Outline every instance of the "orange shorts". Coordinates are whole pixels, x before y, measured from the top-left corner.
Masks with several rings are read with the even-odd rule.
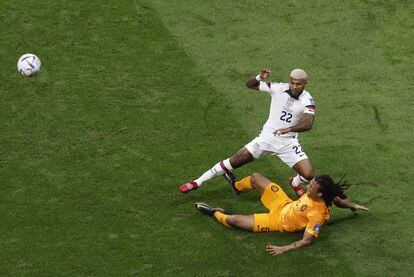
[[[268,213],[254,214],[254,232],[270,232],[279,230],[279,215],[283,207],[287,204],[293,202],[285,193],[280,186],[275,183],[270,183],[266,188],[261,198],[261,201],[266,208],[271,212]]]

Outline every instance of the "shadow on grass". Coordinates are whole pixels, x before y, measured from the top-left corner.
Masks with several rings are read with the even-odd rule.
[[[326,226],[337,225],[341,224],[341,223],[354,220],[358,217],[358,213],[353,212],[353,213],[350,214],[346,216],[344,216],[330,220],[327,223],[326,221]]]

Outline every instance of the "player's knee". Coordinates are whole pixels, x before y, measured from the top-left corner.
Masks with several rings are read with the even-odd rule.
[[[240,219],[236,216],[232,215],[233,216],[229,216],[226,221],[229,225],[237,227],[237,225],[238,227],[240,223]]]
[[[264,177],[259,173],[255,172],[251,175],[251,184],[253,185],[257,185],[260,179]]]
[[[242,149],[232,156],[229,161],[233,168],[237,168],[241,166],[254,160],[253,156],[248,151],[246,148],[242,148]]]
[[[304,172],[301,174],[301,178],[302,177],[307,180],[309,181],[313,179],[314,177],[313,171],[311,170],[309,170]]]

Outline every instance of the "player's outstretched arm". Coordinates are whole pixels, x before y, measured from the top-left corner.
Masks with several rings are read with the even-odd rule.
[[[356,210],[365,211],[369,211],[369,209],[361,205],[360,205],[353,203],[346,199],[342,199],[336,196],[333,202],[337,207],[346,209],[347,208],[351,209],[353,211],[358,211]]]
[[[305,231],[302,240],[300,240],[289,245],[283,246],[268,245],[267,244],[266,249],[269,254],[274,256],[282,254],[288,251],[304,247],[309,245],[312,243],[313,237],[311,234]]]
[[[270,71],[266,69],[262,69],[260,72],[260,74],[256,76],[253,76],[247,80],[245,84],[247,88],[258,90],[259,90],[260,82],[261,81],[267,81],[270,75]]]

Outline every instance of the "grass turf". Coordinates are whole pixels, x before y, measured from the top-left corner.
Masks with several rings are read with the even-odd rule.
[[[1,155],[0,242],[0,275],[200,275],[204,276],[261,275],[304,275],[409,275],[412,270],[413,243],[409,232],[413,227],[413,211],[409,197],[413,190],[409,183],[414,177],[410,170],[413,120],[409,112],[412,102],[409,92],[413,85],[409,75],[413,68],[411,3],[407,1],[349,1],[331,6],[320,0],[305,4],[299,1],[275,2],[260,6],[253,1],[181,1],[172,3],[164,1],[93,1],[78,3],[45,1],[25,2],[24,7],[12,1],[2,1],[0,18],[6,28],[1,29],[0,53],[3,69],[0,73],[1,121],[0,129]],[[312,78],[309,88],[317,103],[317,119],[314,131],[301,135],[301,142],[313,162],[316,173],[328,172],[337,178],[345,174],[354,185],[349,192],[349,197],[373,209],[369,214],[352,215],[349,211],[333,210],[332,220],[311,247],[275,257],[268,256],[264,250],[267,243],[282,245],[300,239],[300,234],[253,234],[227,229],[198,213],[192,203],[201,200],[245,214],[264,211],[254,192],[236,199],[221,179],[214,180],[195,193],[178,195],[178,184],[198,176],[216,162],[230,155],[256,135],[267,116],[269,99],[264,95],[249,92],[243,85],[246,78],[264,66],[271,67],[273,80],[284,81],[292,68],[304,67]],[[237,170],[239,177],[257,170],[282,184],[293,172],[271,156]],[[18,56],[31,51],[42,59],[43,69],[39,76],[29,79],[18,76],[15,66]]]

